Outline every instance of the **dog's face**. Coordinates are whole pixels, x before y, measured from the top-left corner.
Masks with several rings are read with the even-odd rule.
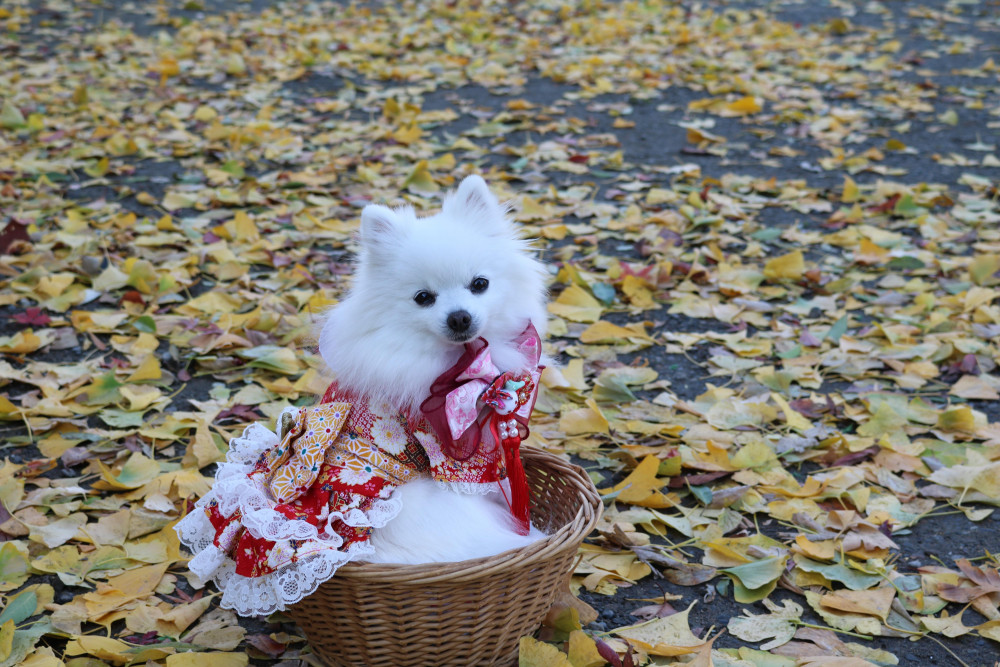
[[[446,200],[442,213],[418,220],[410,209],[393,210],[377,205],[366,207],[362,213],[361,246],[358,280],[377,302],[377,312],[414,335],[431,336],[444,343],[461,345],[480,336],[490,338],[490,332],[505,332],[535,315],[523,306],[538,301],[541,290],[538,264],[527,253],[523,243],[517,240],[503,209],[479,176],[470,176],[462,182],[457,192]]]
[[[418,410],[435,378],[455,362],[464,344],[480,336],[489,342],[492,361],[499,369],[515,371],[535,362],[512,343],[530,322],[541,337],[545,335],[547,312],[545,304],[546,270],[506,217],[506,212],[479,176],[469,176],[444,202],[442,212],[419,220],[411,207],[393,210],[379,205],[366,206],[361,215],[360,243],[353,284],[346,297],[326,316],[319,339],[319,350],[340,385],[362,395],[375,396],[407,409]]]
[[[484,269],[458,272],[441,280],[432,280],[430,275],[425,274],[425,280],[410,285],[422,285],[411,298],[416,307],[413,318],[420,322],[423,329],[439,336],[446,341],[462,344],[477,337],[488,322],[490,313],[491,295],[487,295],[491,284],[490,278],[484,274],[493,272]],[[493,289],[494,294],[499,290]]]

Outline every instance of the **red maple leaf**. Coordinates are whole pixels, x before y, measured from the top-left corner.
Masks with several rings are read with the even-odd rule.
[[[225,409],[217,415],[217,420],[221,421],[232,420],[245,422],[263,419],[262,415],[258,414],[250,405],[238,404],[230,408]]]
[[[15,314],[12,319],[21,324],[25,325],[42,326],[46,326],[51,322],[51,318],[43,312],[41,308],[35,307],[29,307],[23,312]]]
[[[144,306],[146,305],[141,293],[136,290],[130,290],[125,292],[121,298],[121,301],[126,301],[139,304],[139,305]]]
[[[260,634],[246,636],[247,643],[268,656],[274,658],[281,656],[287,650],[287,645],[276,641],[268,635]]]
[[[12,219],[0,232],[0,254],[7,254],[9,248],[17,242],[30,243],[30,238],[28,234],[26,225]]]
[[[894,209],[901,196],[897,193],[887,198],[886,201],[878,205],[870,206],[869,210],[876,213],[891,213]]]

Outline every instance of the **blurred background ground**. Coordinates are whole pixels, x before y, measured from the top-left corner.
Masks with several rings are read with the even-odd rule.
[[[67,161],[35,172],[46,174],[59,201],[51,210],[88,209],[155,220],[166,216],[224,221],[240,208],[264,216],[271,209],[275,235],[295,229],[309,235],[293,218],[312,205],[344,225],[319,225],[306,253],[295,253],[295,231],[274,251],[286,261],[254,263],[245,275],[265,282],[281,271],[281,287],[302,290],[294,298],[304,304],[314,290],[337,294],[350,259],[349,226],[361,206],[380,197],[399,204],[402,190],[431,207],[454,174],[474,168],[540,207],[518,217],[545,238],[545,257],[553,266],[577,262],[591,271],[607,270],[610,258],[638,267],[666,254],[657,244],[697,251],[670,257],[717,271],[720,246],[725,254],[763,259],[802,249],[806,261],[837,276],[849,249],[819,241],[845,225],[834,218],[849,182],[870,193],[865,212],[882,206],[880,182],[898,183],[925,192],[926,184],[969,211],[969,237],[950,236],[937,247],[930,227],[902,214],[882,226],[914,247],[946,256],[943,268],[899,263],[894,273],[948,289],[947,262],[995,251],[1000,2],[368,3],[364,4],[242,2],[4,2],[0,21],[18,21],[0,40],[5,67],[17,66],[21,76],[6,79],[5,101],[16,100],[27,123],[32,112],[46,116],[44,104],[29,110],[25,92],[56,96],[84,95],[77,106],[95,108],[91,125],[106,130],[97,142],[88,127],[87,151],[58,136],[30,150],[17,150],[18,163],[0,163],[12,186],[33,161]],[[678,309],[655,279],[649,308],[618,298],[603,319],[614,323],[647,322],[658,344],[615,348],[615,361],[635,366],[650,366],[668,384],[635,389],[635,398],[651,402],[667,388],[671,402],[694,403],[712,384],[739,387],[752,366],[731,365],[728,377],[705,335],[767,331],[737,318]],[[827,374],[811,393],[798,393],[818,405],[825,394],[855,406],[868,391],[911,391],[939,410],[957,400],[949,391],[961,375],[992,376],[997,332],[986,320],[963,355],[936,360],[945,377],[910,390],[891,381],[894,366],[871,377]],[[958,511],[922,521],[893,535],[895,567],[906,570],[1000,551],[1000,519],[994,513],[975,523]],[[640,600],[673,592],[680,610],[697,599],[690,626],[699,637],[745,608],[713,585],[685,587],[649,575],[611,595],[582,591],[601,616],[586,629],[601,632],[636,621]],[[175,379],[163,387],[170,400],[163,413],[197,411],[204,403],[232,398],[219,383],[245,380],[202,344],[197,357],[163,335],[156,348],[163,369]],[[916,642],[879,636],[869,643],[897,655],[900,665],[957,664],[991,667],[997,661],[997,642],[973,633]],[[706,220],[680,234],[635,234],[629,219],[705,202],[713,189],[725,198],[710,213],[726,221]],[[648,444],[648,439],[575,442],[562,448],[609,486],[628,474],[627,458],[611,455],[620,443]],[[93,347],[113,344],[115,325],[82,335],[64,347],[50,344],[28,354],[28,362],[59,364],[102,356]],[[227,259],[187,247],[197,262],[213,268],[191,272],[183,300],[229,289]],[[117,430],[94,452],[112,463],[122,451],[145,451],[142,434],[120,434],[139,425],[123,413],[118,424],[86,417],[91,427]],[[3,454],[17,466],[52,459],[13,421],[5,425]],[[142,258],[142,236],[172,231],[148,226],[128,244],[113,242],[87,255],[95,278],[111,263],[110,256]],[[26,327],[13,317],[44,301],[24,293],[0,305],[0,335],[13,336]],[[108,289],[108,298],[79,302],[81,310],[122,306],[122,291],[134,288],[143,307],[153,301],[133,280]],[[33,207],[8,194],[2,206],[8,234],[17,224],[43,221],[24,209]],[[580,326],[556,327],[555,348],[566,362],[579,356]],[[735,197],[733,180],[753,184],[750,190],[771,196],[763,184],[773,178],[779,204]],[[582,200],[605,206],[624,223],[598,230]],[[995,397],[961,400],[993,423],[1000,420],[1000,402]],[[302,340],[309,322],[249,343],[279,345]],[[78,478],[87,459],[61,459],[46,476]],[[814,299],[801,317],[823,323],[817,284],[795,293],[804,300]],[[800,481],[834,460],[785,461]],[[274,121],[241,134],[208,132],[217,115],[231,128]],[[673,28],[645,41],[633,31],[643,21]],[[870,276],[868,302],[900,288]],[[81,592],[50,575],[58,603]],[[195,225],[206,247],[226,237],[220,229]],[[0,390],[11,397],[34,390],[30,383],[9,381]],[[762,515],[761,532],[777,538],[787,527]],[[285,29],[328,26],[298,43]],[[691,240],[701,225],[722,230],[713,240]],[[276,629],[256,620],[240,620],[252,635]],[[881,321],[857,311],[852,332]],[[290,266],[307,267],[308,279],[297,284],[288,277]],[[550,420],[538,432],[560,448]],[[75,74],[64,78],[45,69],[54,62]],[[715,648],[746,643],[726,633]],[[587,359],[596,369],[613,366],[609,357]],[[169,299],[149,313],[167,313],[175,306]],[[271,372],[286,362],[274,359],[258,367]],[[24,369],[25,357],[11,352],[13,367]],[[206,312],[180,312],[194,322]],[[797,598],[779,588],[776,599]],[[494,27],[491,14],[508,17]]]

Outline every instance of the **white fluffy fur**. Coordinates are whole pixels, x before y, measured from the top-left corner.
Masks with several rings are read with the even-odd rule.
[[[441,213],[418,220],[412,208],[391,209],[373,204],[362,211],[359,256],[350,293],[329,313],[319,336],[319,350],[341,388],[387,401],[416,415],[434,380],[457,361],[464,344],[451,340],[446,322],[449,313],[465,309],[472,317],[473,334],[488,340],[493,361],[503,371],[525,369],[526,362],[510,342],[531,322],[542,337],[546,328],[544,268],[534,257],[481,177],[469,175],[445,201]],[[403,513],[373,535],[377,561],[410,563],[460,560],[497,553],[535,541],[540,533],[520,537],[509,528],[508,511],[497,496],[462,495],[429,480],[407,484],[395,492],[403,501]],[[436,294],[434,305],[422,308],[413,297],[423,289]],[[468,287],[477,276],[490,280],[488,290],[476,295]]]
[[[452,562],[494,555],[510,549],[526,546],[545,535],[533,526],[528,535],[522,536],[513,531],[510,512],[498,494],[482,495],[461,495],[429,479],[419,479],[396,489],[393,497],[402,500],[402,511],[383,528],[374,531],[370,541],[375,550],[375,555],[367,559],[373,562],[414,564],[436,562]]]

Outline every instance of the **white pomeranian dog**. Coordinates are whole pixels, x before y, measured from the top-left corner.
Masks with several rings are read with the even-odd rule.
[[[499,370],[517,372],[533,366],[536,360],[524,358],[514,342],[530,322],[541,337],[546,329],[545,271],[481,177],[469,175],[445,201],[441,213],[418,219],[411,207],[396,209],[371,204],[362,211],[359,250],[353,284],[348,295],[332,310],[322,326],[318,348],[340,388],[390,404],[405,413],[418,414],[434,380],[456,363],[468,342],[482,336],[488,343],[492,360]],[[370,541],[376,552],[365,560],[387,563],[420,563],[454,561],[487,556],[527,545],[543,536],[535,527],[525,536],[514,531],[502,494],[461,494],[429,479],[419,479],[397,488],[392,495],[402,501],[401,513],[373,533]]]

